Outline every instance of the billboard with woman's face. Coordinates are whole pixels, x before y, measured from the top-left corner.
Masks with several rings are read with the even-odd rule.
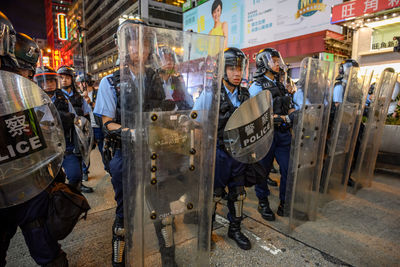
[[[184,30],[192,30],[196,32],[214,35],[221,35],[226,37],[224,47],[232,47],[245,48],[303,35],[324,30],[329,30],[341,33],[341,27],[330,24],[331,6],[341,3],[341,0],[211,0],[184,13],[183,23],[184,25]]]

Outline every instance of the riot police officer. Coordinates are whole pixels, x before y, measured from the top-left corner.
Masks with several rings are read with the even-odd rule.
[[[133,40],[129,40],[129,33],[128,35],[127,44],[129,48],[129,53],[123,61],[128,65],[126,69],[129,73],[125,76],[132,78],[125,81],[120,81],[120,72],[118,71],[103,78],[100,83],[97,98],[97,102],[94,111],[95,115],[102,116],[103,126],[105,137],[108,141],[106,146],[112,148],[112,158],[109,164],[116,201],[117,202],[116,215],[112,230],[114,235],[112,241],[113,247],[112,262],[113,266],[124,266],[124,254],[125,240],[123,200],[123,185],[122,181],[123,161],[121,147],[121,107],[120,86],[122,82],[126,88],[137,88],[139,85],[138,75],[143,75],[146,90],[146,96],[144,100],[144,106],[145,112],[155,109],[168,110],[174,110],[176,106],[173,100],[167,99],[164,90],[161,79],[156,71],[150,68],[145,68],[140,74],[140,62],[144,62],[148,61],[151,54],[153,38],[152,34],[144,34],[144,40],[143,53],[139,55],[137,45]],[[167,246],[167,242],[162,240],[161,227],[168,227],[156,225],[156,231],[158,234],[163,265],[170,266],[175,265],[173,246]],[[146,25],[141,19],[130,19],[125,21],[120,25],[119,29],[127,23]]]
[[[89,113],[92,111],[89,105],[77,91],[74,80],[74,69],[68,66],[61,66],[56,73],[60,76],[61,90],[69,100],[78,116],[86,116],[89,120]],[[85,193],[93,193],[93,188],[86,186],[82,183],[83,174],[82,173],[82,158],[76,142],[74,137],[71,143],[67,138],[66,149],[66,155],[63,164],[69,183],[74,185],[78,188]]]
[[[243,218],[242,210],[243,208],[243,202],[246,196],[245,187],[245,173],[246,165],[232,158],[226,150],[223,139],[223,133],[228,120],[235,110],[245,101],[250,97],[249,91],[245,88],[240,86],[243,75],[246,68],[247,62],[246,56],[240,49],[234,48],[227,48],[224,53],[225,63],[225,71],[221,87],[221,95],[218,125],[216,159],[214,189],[214,199],[215,205],[226,195],[225,188],[227,186],[229,191],[227,195],[229,213],[228,214],[229,223],[228,236],[235,241],[240,248],[248,251],[251,247],[250,241],[241,231],[241,222]],[[194,110],[200,109],[206,97],[206,93],[204,90],[195,103]]]
[[[20,204],[0,209],[0,266],[6,266],[6,253],[12,238],[15,234],[19,225],[23,234],[31,255],[37,264],[43,266],[56,266],[65,267],[69,265],[65,254],[56,240],[51,235],[47,227],[43,222],[47,216],[49,201],[49,196],[48,191],[44,190],[32,198]],[[37,49],[37,44],[33,43],[31,38],[22,34],[17,38],[18,46],[17,52],[18,57],[15,56],[15,52],[16,33],[11,23],[4,14],[0,11],[0,44],[0,70],[5,72],[24,73],[27,78],[31,77],[30,73],[23,70],[33,69],[39,56],[39,50]],[[25,51],[32,51],[26,55]],[[3,190],[0,183],[1,192]]]
[[[348,59],[346,60],[340,64],[339,69],[339,75],[336,79],[336,80],[333,91],[333,101],[334,105],[333,110],[341,103],[343,102],[344,92],[346,86],[349,73],[351,67],[359,67],[359,65],[357,61],[352,59]]]
[[[250,95],[254,96],[263,90],[270,90],[273,100],[274,124],[274,137],[273,142],[269,151],[265,158],[260,161],[269,175],[274,156],[279,164],[281,177],[280,181],[279,194],[280,202],[277,213],[280,217],[284,215],[285,196],[286,190],[286,181],[288,173],[291,138],[290,128],[292,119],[289,115],[294,111],[292,101],[292,97],[283,84],[279,80],[278,76],[280,68],[284,70],[287,68],[282,59],[279,52],[272,48],[267,48],[260,51],[256,57],[256,65],[257,69],[254,75],[254,82],[249,89]],[[268,198],[270,192],[266,180],[256,185],[255,189],[259,202],[258,210],[264,219],[271,221],[275,220],[275,216],[270,208]]]
[[[176,108],[182,110],[187,109],[191,109],[193,105],[193,100],[191,96],[186,93],[185,89],[184,81],[181,75],[175,71],[175,65],[178,61],[176,53],[167,45],[160,45],[157,50],[158,57],[163,60],[160,61],[161,66],[159,70],[159,75],[162,79],[165,96],[165,99],[173,100],[176,105]]]
[[[78,75],[76,79],[77,84],[82,92],[82,96],[91,107],[94,111],[97,95],[98,90],[94,88],[94,80],[92,74],[88,73],[84,74]],[[103,161],[105,171],[109,172],[109,167],[104,158],[103,150],[104,136],[102,129],[102,120],[100,116],[97,116],[90,112],[90,117],[91,123],[93,130],[94,137],[102,158],[102,163]],[[83,167],[83,180],[86,181],[88,180],[88,166]]]

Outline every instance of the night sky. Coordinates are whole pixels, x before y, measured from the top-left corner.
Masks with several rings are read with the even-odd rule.
[[[44,8],[44,0],[1,0],[0,10],[9,18],[14,27],[17,32],[21,32],[26,34],[34,38],[39,38],[46,39],[45,11]]]

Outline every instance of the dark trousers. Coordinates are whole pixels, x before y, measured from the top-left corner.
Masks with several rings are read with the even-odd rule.
[[[280,169],[281,178],[280,179],[280,185],[279,189],[280,191],[279,196],[281,201],[285,200],[286,187],[286,183],[288,172],[290,154],[291,138],[291,134],[289,130],[284,132],[275,129],[273,141],[270,149],[266,156],[260,161],[267,173],[267,178],[269,175],[274,158],[274,156],[279,165]],[[263,179],[261,183],[257,184],[255,187],[256,194],[259,200],[266,199],[270,193],[267,182],[267,179]]]
[[[123,193],[122,170],[123,166],[122,153],[120,149],[117,149],[114,155],[109,164],[110,172],[112,178],[111,179],[115,195],[115,199],[117,203],[116,214],[119,218],[124,218],[123,207]]]
[[[6,255],[10,242],[10,241],[15,234],[18,226],[21,228],[26,243],[32,257],[38,265],[44,265],[54,260],[61,252],[61,248],[57,241],[53,239],[45,225],[41,223],[37,225],[29,224],[31,222],[35,221],[40,218],[44,219],[47,215],[48,205],[49,200],[47,191],[43,191],[42,193],[30,200],[22,204],[4,209],[0,209],[0,266],[3,267],[6,263]],[[13,265],[12,261],[10,264]]]
[[[70,184],[77,184],[82,181],[82,158],[67,150],[66,154],[65,154],[62,166],[63,167]]]

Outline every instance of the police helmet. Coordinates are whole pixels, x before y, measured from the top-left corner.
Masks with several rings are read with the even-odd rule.
[[[72,77],[73,79],[74,75],[74,69],[72,67],[64,65],[65,66],[62,66],[58,69],[57,74],[62,75],[60,74],[67,75],[68,75]]]
[[[0,50],[1,68],[10,68],[14,70],[19,67],[15,55],[16,33],[13,26],[10,21],[5,15],[5,14],[0,11]]]
[[[40,50],[37,44],[32,38],[25,34],[21,33],[17,33],[16,38],[15,55],[18,62],[19,66],[21,69],[25,69],[32,70],[32,72],[35,72],[36,65],[40,54]]]
[[[242,72],[244,72],[247,66],[247,58],[243,51],[237,48],[231,47],[230,48],[226,48],[224,51],[224,56],[225,64],[224,81],[229,82],[226,72],[226,66],[238,66],[241,68]]]
[[[37,82],[41,82],[47,80],[58,80],[58,75],[56,71],[51,67],[47,66],[42,66],[44,67],[40,67],[36,68],[36,72],[34,76],[34,81]]]
[[[42,66],[44,67],[40,67],[36,68],[36,72],[33,79],[35,83],[39,85],[42,89],[44,89],[44,85],[46,81],[52,80],[56,81],[57,84],[58,82],[58,75],[56,71],[52,68],[48,66]]]
[[[160,61],[160,66],[165,66],[172,61],[173,65],[177,64],[179,61],[177,54],[175,52],[170,46],[162,44],[163,45],[158,45],[157,49],[156,47],[157,52],[157,56],[159,61]]]
[[[347,59],[341,63],[339,67],[339,74],[341,75],[348,74],[349,71],[351,67],[359,67],[359,65],[357,61],[353,59]]]
[[[374,93],[376,85],[375,81],[374,83],[371,84],[368,91],[368,95],[370,95]]]
[[[265,48],[258,52],[256,56],[256,66],[257,70],[255,76],[259,76],[263,75],[266,71],[270,71],[271,73],[275,75],[279,74],[279,72],[274,71],[273,68],[275,64],[272,58],[275,57],[279,58],[279,65],[282,70],[286,71],[287,67],[283,61],[280,54],[276,49],[272,48]]]

